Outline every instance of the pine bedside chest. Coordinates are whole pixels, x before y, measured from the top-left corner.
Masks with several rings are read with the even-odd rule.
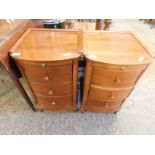
[[[10,52],[11,57],[15,60],[20,70],[31,93],[35,101],[35,110],[42,110],[61,111],[68,110],[66,111],[72,110],[77,111],[77,89],[78,67],[78,56],[79,58],[78,49],[78,44],[79,40],[77,31],[67,31],[62,30],[42,29],[37,29],[33,28],[35,29],[30,29],[23,34],[12,48]]]
[[[148,49],[146,49],[142,43],[137,39],[133,33],[129,32],[105,32],[101,31],[95,32],[85,31],[83,34],[83,51],[85,52],[86,60],[86,69],[84,85],[84,90],[81,111],[106,112],[115,112],[119,111],[123,102],[131,92],[134,89],[135,85],[148,66],[153,60],[153,58]]]
[[[153,57],[148,48],[138,39],[134,33],[130,32],[85,31],[41,29],[30,29],[24,33],[10,50],[10,54],[17,64],[33,97],[35,101],[35,109],[38,110],[65,111],[63,110],[77,110],[77,98],[78,64],[79,60],[83,62],[86,60],[86,68],[83,87],[84,87],[82,98],[81,111],[104,112],[116,112],[120,110],[122,104],[132,91],[141,76],[153,60]],[[81,52],[81,60],[79,58]],[[81,67],[85,68],[85,65]]]

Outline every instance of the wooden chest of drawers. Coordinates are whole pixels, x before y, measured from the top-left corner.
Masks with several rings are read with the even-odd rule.
[[[77,31],[70,31],[67,33],[64,31],[58,32],[60,31],[55,31],[40,29],[32,29],[25,33],[16,44],[12,49],[11,55],[15,60],[17,64],[21,71],[26,83],[34,98],[35,102],[35,109],[38,110],[64,111],[65,110],[69,111],[72,110],[77,111],[77,88],[78,66],[78,60],[79,54],[75,51],[78,51],[78,38]]]
[[[114,32],[85,32],[83,36],[83,49],[85,53],[87,61],[86,64],[86,69],[84,85],[84,91],[82,104],[81,111],[104,112],[116,112],[120,110],[121,106],[124,101],[129,95],[134,88],[138,80],[148,66],[152,60],[151,56],[148,52],[132,33],[126,32],[122,33]]]
[[[119,111],[123,102],[129,95],[142,74],[153,60],[152,56],[147,48],[137,39],[133,33],[129,32],[116,32],[94,31],[83,31],[61,30],[39,29],[30,29],[17,41],[10,51],[10,54],[16,62],[35,101],[35,108],[39,110],[64,111],[65,110],[77,110],[77,90],[78,68],[78,63],[80,54],[86,61],[86,68],[82,103],[81,107],[81,111],[106,112],[115,112]]]

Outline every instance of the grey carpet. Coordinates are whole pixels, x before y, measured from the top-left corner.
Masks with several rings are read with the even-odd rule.
[[[18,91],[13,84],[4,70],[0,67],[0,134],[155,134],[155,63],[153,63],[148,69],[143,76],[139,82],[134,90],[125,102],[120,112],[116,115],[112,114],[96,113],[92,113],[88,112],[84,113],[76,112],[77,113],[69,112],[38,112],[36,113],[31,110],[25,101],[20,95]],[[138,32],[151,47],[155,47],[155,29],[150,29],[150,26],[141,22],[137,20],[113,20],[113,24],[111,26],[111,30],[132,30]]]

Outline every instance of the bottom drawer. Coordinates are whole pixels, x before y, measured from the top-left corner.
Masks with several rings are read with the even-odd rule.
[[[36,105],[36,109],[47,110],[56,111],[71,110],[72,110],[72,95],[69,95],[57,97],[50,97],[46,96],[36,95],[36,96],[38,103]]]
[[[122,101],[101,101],[103,102],[94,100],[91,99],[88,99],[87,105],[87,109],[88,111],[101,112],[115,112],[119,110],[121,106]]]

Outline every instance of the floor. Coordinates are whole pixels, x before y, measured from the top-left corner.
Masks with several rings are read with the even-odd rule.
[[[21,96],[9,78],[6,72],[0,68],[0,134],[111,134],[155,134],[155,69],[155,63],[152,63],[141,79],[134,90],[125,102],[120,112],[116,114],[93,113],[87,112],[83,113],[77,112],[75,113],[71,112],[67,113],[65,112],[61,113],[57,112],[38,112],[36,113],[31,110],[25,101]],[[113,24],[111,26],[111,30],[130,30],[135,31],[141,35],[144,39],[151,47],[155,49],[155,28],[151,30],[149,25],[145,24],[141,21],[135,20],[113,20]]]

